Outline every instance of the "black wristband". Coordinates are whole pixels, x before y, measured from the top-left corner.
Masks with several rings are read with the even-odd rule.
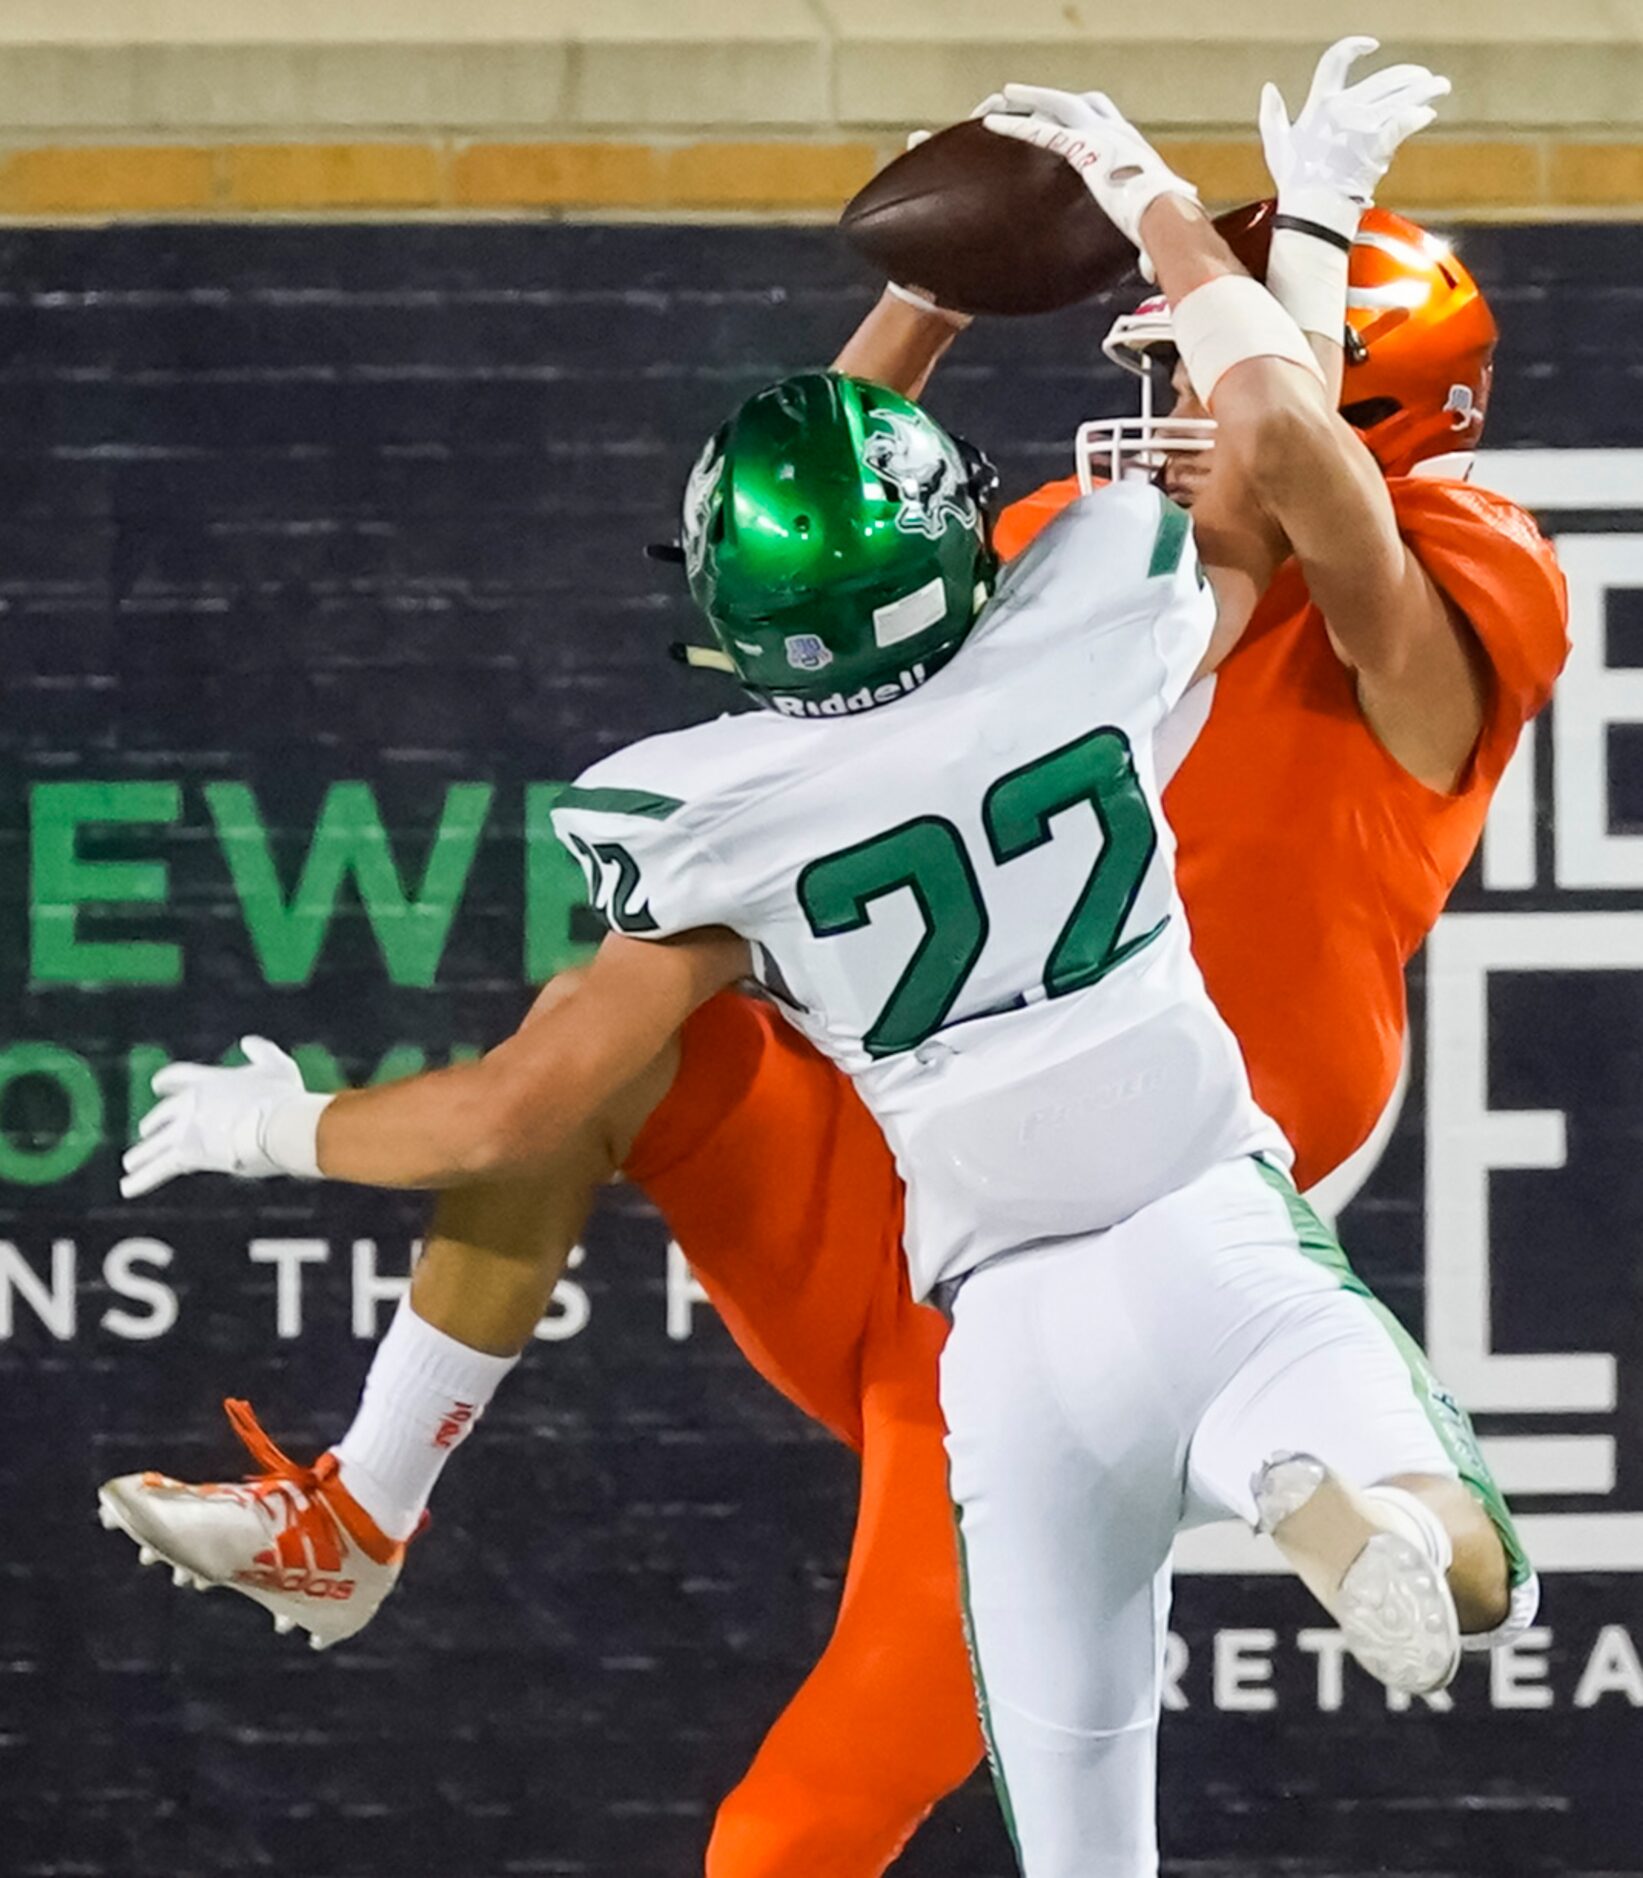
[[[1303,218],[1279,212],[1273,217],[1273,232],[1288,231],[1310,236],[1335,247],[1349,255],[1353,246],[1352,239],[1325,225]]]

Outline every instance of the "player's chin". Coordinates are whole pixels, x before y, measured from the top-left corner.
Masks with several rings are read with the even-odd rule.
[[[1197,465],[1177,465],[1172,463],[1166,466],[1158,480],[1165,493],[1181,508],[1190,510],[1203,487],[1206,472]]]

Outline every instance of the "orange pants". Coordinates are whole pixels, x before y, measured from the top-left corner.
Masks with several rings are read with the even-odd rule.
[[[902,1189],[883,1138],[846,1079],[770,1010],[732,994],[708,1003],[687,1025],[679,1076],[637,1140],[626,1171],[656,1202],[743,1353],[779,1391],[861,1453],[862,1496],[838,1622],[822,1657],[765,1739],[748,1772],[720,1809],[707,1853],[707,1878],[878,1878],[938,1800],[968,1777],[983,1753],[964,1639],[936,1372],[946,1324],[910,1298],[901,1247]]]

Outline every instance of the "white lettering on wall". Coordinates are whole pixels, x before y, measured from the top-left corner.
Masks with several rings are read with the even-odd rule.
[[[77,1317],[76,1282],[77,1251],[75,1241],[59,1238],[52,1243],[50,1284],[38,1275],[15,1244],[0,1241],[0,1342],[14,1336],[15,1316],[14,1298],[21,1298],[42,1326],[58,1341],[69,1341],[75,1337]]]
[[[1643,911],[1450,914],[1441,920],[1428,944],[1427,1050],[1426,1337],[1434,1367],[1469,1409],[1547,1413],[1612,1412],[1616,1406],[1617,1364],[1609,1353],[1494,1353],[1490,1344],[1490,1174],[1495,1169],[1559,1169],[1566,1159],[1565,1115],[1556,1110],[1491,1110],[1488,1099],[1488,983],[1491,972],[1643,971]]]
[[[291,1340],[301,1336],[303,1325],[303,1265],[326,1263],[330,1256],[330,1243],[321,1239],[262,1238],[250,1241],[247,1258],[253,1263],[271,1264],[275,1267],[276,1335],[280,1340]]]
[[[356,1339],[373,1340],[382,1333],[378,1318],[380,1304],[387,1303],[396,1306],[409,1288],[409,1274],[381,1276],[377,1268],[377,1243],[373,1239],[363,1238],[354,1241],[352,1249],[352,1332]],[[409,1262],[413,1266],[420,1250],[420,1245],[413,1247]]]
[[[1643,589],[1643,534],[1589,534],[1558,536],[1556,546],[1569,583],[1571,651],[1553,700],[1556,882],[1562,888],[1643,889],[1643,836],[1611,833],[1609,799],[1610,727],[1643,724],[1643,669],[1611,668],[1606,662],[1606,600],[1608,589]]]
[[[537,1324],[533,1334],[538,1341],[566,1341],[578,1335],[588,1324],[591,1314],[591,1305],[586,1289],[575,1281],[561,1277],[552,1292],[548,1311]],[[566,1261],[567,1271],[579,1268],[585,1260],[585,1248],[579,1243],[571,1248]]]
[[[681,1248],[676,1241],[670,1239],[667,1247],[666,1328],[669,1339],[676,1342],[686,1341],[692,1336],[694,1308],[698,1304],[707,1304],[711,1301],[692,1271]]]
[[[127,1341],[148,1341],[164,1336],[178,1321],[178,1299],[171,1286],[142,1272],[140,1267],[170,1268],[175,1253],[167,1243],[151,1238],[136,1237],[124,1240],[111,1249],[103,1263],[104,1282],[115,1295],[143,1307],[141,1315],[116,1306],[106,1309],[100,1320],[101,1326],[115,1336]]]

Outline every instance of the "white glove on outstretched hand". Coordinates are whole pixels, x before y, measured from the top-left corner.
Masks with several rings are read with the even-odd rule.
[[[1435,120],[1434,102],[1450,93],[1450,81],[1417,64],[1395,65],[1347,86],[1347,74],[1358,59],[1378,49],[1378,40],[1356,35],[1336,42],[1319,60],[1305,105],[1292,125],[1278,87],[1268,81],[1260,94],[1259,127],[1268,168],[1277,187],[1279,212],[1321,224],[1349,240],[1400,144]]]
[[[247,1064],[231,1068],[188,1063],[169,1064],[154,1076],[152,1088],[163,1099],[142,1119],[138,1139],[124,1155],[121,1194],[128,1199],[141,1197],[185,1173],[220,1172],[253,1179],[283,1174],[319,1178],[315,1141],[319,1115],[331,1097],[306,1093],[296,1061],[269,1040],[252,1036],[240,1040]]]
[[[1063,157],[1077,172],[1096,201],[1123,234],[1140,250],[1139,223],[1149,205],[1161,195],[1176,194],[1197,201],[1197,189],[1170,170],[1156,151],[1103,92],[1075,93],[1010,83],[977,111],[988,131],[1036,144]]]

